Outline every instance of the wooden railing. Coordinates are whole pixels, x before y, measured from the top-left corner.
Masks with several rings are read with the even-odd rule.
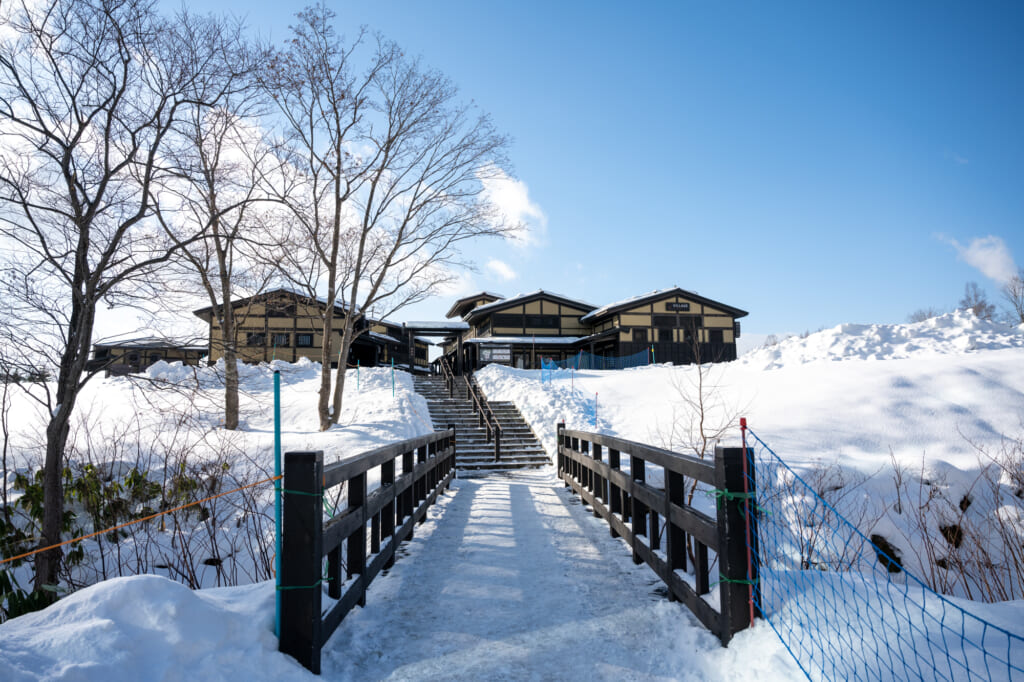
[[[320,672],[321,648],[349,611],[356,605],[364,606],[367,588],[382,569],[393,565],[398,544],[413,537],[414,524],[424,522],[428,508],[449,485],[455,474],[455,428],[376,449],[324,468],[322,451],[285,453],[284,462],[283,544],[281,574],[281,626],[279,650],[292,656],[316,675]],[[347,506],[324,523],[325,493],[339,484],[347,487]],[[380,486],[368,493],[368,472],[378,468]],[[337,601],[325,615],[321,613],[324,582],[330,599]],[[401,475],[396,475],[396,462],[401,461]],[[322,573],[324,556],[327,560],[326,576]]]
[[[454,397],[454,390],[456,382],[454,373],[450,365],[445,357],[440,358],[440,366],[442,375],[445,381],[448,392],[449,398]]]
[[[600,516],[608,522],[613,537],[621,536],[632,548],[634,563],[647,563],[668,587],[670,598],[683,602],[725,646],[735,633],[752,625],[757,586],[757,567],[749,561],[748,540],[756,545],[756,514],[752,512],[754,473],[751,458],[745,458],[743,448],[716,448],[713,462],[605,435],[564,429],[564,424],[558,424],[558,476]],[[687,494],[694,480],[710,485],[717,502],[715,519],[688,505]],[[647,483],[647,463],[661,467],[665,478],[662,489]],[[682,577],[687,570],[687,540],[693,544],[693,585]],[[713,584],[719,583],[720,607],[717,611],[705,598]],[[709,549],[717,554],[717,569],[713,575],[709,569]],[[624,457],[628,459],[628,472],[621,469]]]
[[[468,395],[473,403],[473,410],[478,416],[478,424],[481,428],[486,427],[486,442],[494,441],[494,461],[499,463],[501,454],[501,436],[502,430],[497,418],[482,392],[472,381],[470,377],[463,375],[462,379],[465,383]]]

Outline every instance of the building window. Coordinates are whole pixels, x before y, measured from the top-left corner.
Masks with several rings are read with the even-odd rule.
[[[290,334],[286,333],[273,333],[272,336],[272,345],[275,347],[290,347]]]
[[[724,337],[722,329],[715,329],[713,330],[709,330],[709,341],[713,344],[720,344],[724,343]]]
[[[296,333],[296,347],[312,347],[314,335],[310,333]]]
[[[632,331],[632,342],[635,344],[641,344],[646,345],[648,336],[647,335],[647,328],[634,328]]]
[[[555,315],[525,315],[525,327],[532,328],[538,328],[555,329],[559,328],[559,316]]]
[[[265,346],[265,334],[261,332],[248,332],[246,336],[246,346]]]
[[[657,330],[658,336],[658,340],[660,343],[673,342],[673,330],[670,328],[660,328]]]
[[[531,328],[558,329],[560,321],[558,315],[531,315],[509,314],[495,314],[492,319],[494,327],[516,328],[520,329],[524,327]]]
[[[674,315],[653,315],[653,326],[661,328],[675,328],[678,324],[678,318]]]

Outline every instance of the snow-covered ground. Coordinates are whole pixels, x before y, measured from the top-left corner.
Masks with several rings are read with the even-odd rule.
[[[744,415],[757,433],[801,474],[843,478],[872,509],[863,517],[911,558],[921,550],[921,534],[909,517],[896,511],[897,473],[903,470],[903,495],[928,489],[956,504],[970,493],[978,500],[968,511],[979,522],[998,511],[985,501],[977,483],[983,465],[1024,434],[1024,329],[983,322],[961,312],[912,325],[844,325],[748,353],[735,362],[706,368],[657,366],[614,372],[529,371],[493,366],[476,375],[490,399],[513,400],[552,451],[556,422],[686,451],[694,442],[693,397],[705,396],[706,428]],[[477,671],[504,678],[559,678],[724,679],[737,675],[730,661],[757,662],[761,679],[792,679],[794,669],[766,627],[742,634],[724,651],[675,604],[649,599],[654,577],[633,566],[621,545],[563,492],[549,470],[529,480],[464,481],[435,509],[395,568],[372,586],[366,609],[352,614],[325,649],[325,679],[364,679],[368,676],[472,678]],[[110,581],[69,596],[50,609],[0,625],[0,679],[115,677],[113,660],[134,678],[217,678],[220,665],[237,667],[224,678],[274,679],[305,674],[275,652],[270,627],[274,589],[269,584],[193,592],[150,575]],[[89,386],[82,412],[93,433],[130,421],[154,438],[194,401],[203,438],[196,451],[215,459],[225,438],[263,472],[271,467],[270,367],[246,368],[242,431],[232,436],[216,429],[216,372],[160,365],[149,372],[183,391],[158,390],[135,379],[108,379]],[[341,426],[319,434],[315,417],[316,366],[283,364],[284,449],[325,449],[328,460],[354,454],[383,441],[412,437],[429,430],[426,407],[406,375],[398,372],[394,398],[389,371],[362,370],[358,392],[350,376]],[[590,596],[548,583],[549,574],[571,574],[583,568],[634,591],[637,613],[617,620],[597,605],[578,606]],[[37,453],[30,438],[39,413],[22,398],[13,408],[22,467]],[[526,601],[538,620],[521,619],[502,630],[480,611],[495,600]],[[633,617],[660,646],[634,655],[627,640],[607,641],[610,631],[628,631]],[[512,523],[501,503],[527,498],[539,516],[537,532],[521,532],[527,521]],[[407,591],[420,582],[431,587],[430,624],[419,628],[406,622],[419,608]],[[1020,622],[1024,609],[1018,602],[977,608],[1000,623]],[[429,548],[453,533],[461,552],[442,560]],[[546,578],[525,579],[530,557]],[[738,445],[740,432],[730,427],[722,442]],[[530,657],[532,647],[551,652],[551,657]],[[497,566],[481,563],[489,554],[500,559]],[[637,661],[650,654],[656,660],[643,668]],[[550,668],[569,653],[568,664]],[[373,640],[369,627],[385,634]],[[440,639],[426,638],[440,628]]]

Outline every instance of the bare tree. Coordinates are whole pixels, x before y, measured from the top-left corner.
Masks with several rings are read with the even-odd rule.
[[[1024,268],[1022,268],[1004,284],[1001,290],[1002,297],[1010,306],[1009,318],[1012,324],[1024,324]]]
[[[264,290],[275,270],[262,255],[273,244],[267,227],[272,220],[265,204],[272,199],[260,189],[260,177],[272,173],[278,159],[263,139],[263,132],[255,118],[263,106],[253,79],[259,56],[244,46],[238,25],[232,25],[231,51],[223,53],[226,74],[235,81],[219,108],[191,108],[174,129],[184,143],[168,155],[172,170],[161,187],[162,200],[156,203],[157,215],[168,236],[180,250],[181,260],[186,266],[185,285],[192,292],[196,277],[211,306],[211,317],[218,323],[211,327],[210,348],[219,350],[224,361],[224,427],[230,431],[239,427],[239,381],[237,363],[237,334],[244,321],[230,303],[240,291],[252,296]],[[206,235],[201,241],[192,240],[197,231]]]
[[[223,92],[220,27],[216,21],[181,15],[173,22],[158,17],[151,0],[53,0],[3,9],[5,30],[0,47],[0,131],[4,158],[0,168],[0,237],[3,241],[3,342],[17,347],[21,363],[52,371],[56,382],[42,394],[50,415],[45,432],[43,546],[59,542],[64,503],[61,475],[70,422],[81,389],[92,375],[86,368],[99,302],[138,301],[140,285],[181,246],[168,241],[152,220],[154,190],[174,122],[191,108],[216,104]],[[61,556],[59,549],[37,554],[35,589],[54,594]]]
[[[932,318],[937,317],[943,314],[942,310],[932,307],[917,309],[909,315],[907,319],[908,323],[917,323],[925,321]]]
[[[966,284],[963,298],[959,301],[959,307],[970,310],[980,319],[985,320],[992,320],[995,310],[995,306],[988,301],[985,292],[979,287],[977,283],[972,281]]]
[[[467,239],[510,231],[483,193],[483,181],[500,175],[507,139],[495,131],[488,117],[457,101],[457,90],[445,77],[408,58],[393,43],[362,33],[348,46],[334,33],[334,13],[323,4],[301,11],[287,47],[272,56],[265,83],[289,125],[290,158],[306,177],[307,189],[288,198],[303,243],[284,250],[289,259],[285,273],[312,296],[325,287],[323,338],[323,372],[318,406],[322,430],[338,422],[342,405],[346,362],[351,344],[363,330],[360,321],[372,313],[382,317],[431,295],[451,277],[447,268],[460,261],[459,243]],[[335,306],[343,313],[338,352],[334,352]],[[336,357],[339,371],[331,394],[329,367]],[[361,70],[358,61],[363,51],[369,51]]]

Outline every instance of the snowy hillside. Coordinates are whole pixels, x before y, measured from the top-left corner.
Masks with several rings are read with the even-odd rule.
[[[838,482],[850,492],[843,504],[856,504],[867,531],[884,534],[909,558],[928,554],[918,519],[904,509],[922,493],[955,506],[972,499],[965,516],[978,528],[1014,510],[1000,507],[980,479],[983,467],[1009,454],[1024,436],[1024,331],[953,313],[915,325],[844,325],[753,351],[732,363],[701,368],[660,365],[615,372],[529,371],[491,365],[476,376],[489,399],[514,401],[551,452],[557,420],[563,419],[571,429],[595,430],[691,452],[698,426],[693,407],[703,395],[706,428],[724,427],[724,444],[738,444],[740,435],[733,421],[741,416],[785,461],[826,488]],[[44,612],[16,619],[0,626],[0,679],[32,679],[41,675],[94,678],[116,676],[110,660],[135,677],[207,678],[218,664],[229,665],[251,681],[305,674],[275,653],[269,632],[273,588],[267,584],[193,593],[155,577],[114,580],[72,596]],[[132,423],[136,440],[167,441],[161,434],[188,412],[195,453],[218,462],[226,442],[254,468],[265,471],[270,463],[271,431],[270,409],[271,367],[244,368],[243,430],[231,436],[217,430],[217,371],[158,365],[148,373],[160,386],[131,378],[101,380],[88,388],[76,441],[81,449],[119,424]],[[336,459],[389,439],[407,438],[429,430],[426,408],[407,375],[398,372],[394,398],[387,370],[362,370],[359,389],[349,377],[343,426],[319,434],[313,409],[317,388],[316,365],[283,363],[285,449],[324,448]],[[764,629],[740,636],[727,651],[731,658],[762,661],[759,678],[784,679],[790,672],[770,633]],[[29,467],[37,453],[31,437],[40,416],[31,403],[21,398],[12,411],[19,467]],[[1002,624],[1019,623],[1024,601],[977,608]],[[927,560],[911,558],[907,565],[927,573]]]

